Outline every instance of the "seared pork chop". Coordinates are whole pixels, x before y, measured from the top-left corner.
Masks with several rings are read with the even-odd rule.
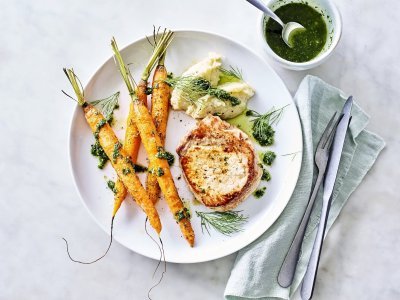
[[[244,132],[215,116],[210,115],[198,122],[196,127],[184,138],[177,150],[184,175],[186,180],[196,199],[200,201],[206,206],[219,211],[224,211],[233,209],[237,206],[257,188],[263,172],[258,164],[258,159],[253,146],[249,138]]]

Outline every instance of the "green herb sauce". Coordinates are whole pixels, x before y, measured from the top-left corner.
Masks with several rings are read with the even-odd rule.
[[[160,177],[164,175],[165,174],[163,169],[160,167],[157,169],[157,173],[156,173],[158,177]]]
[[[262,160],[265,165],[271,166],[276,157],[276,154],[272,151],[267,151],[263,154],[263,158]]]
[[[99,169],[103,169],[105,165],[109,159],[104,150],[101,146],[99,140],[98,141],[100,130],[107,122],[106,118],[99,121],[100,122],[96,125],[96,129],[94,133],[95,140],[95,144],[91,144],[91,153],[93,156],[98,157],[98,162],[99,160],[98,167]]]
[[[264,168],[262,164],[260,164],[260,166],[262,169],[262,175],[261,180],[265,181],[269,181],[271,180],[271,176],[270,172],[266,169]]]
[[[114,144],[113,155],[112,154],[113,160],[114,164],[115,163],[117,158],[120,156],[120,152],[118,151],[122,148],[122,144],[119,142],[118,142]]]
[[[135,173],[140,173],[148,171],[148,169],[144,166],[136,164],[132,164],[134,169]]]
[[[164,148],[160,147],[159,147],[157,152],[156,157],[160,159],[164,159],[167,160],[169,165],[172,166],[174,164],[175,158],[173,154],[169,152],[164,150]]]
[[[274,143],[274,139],[275,131],[272,127],[271,125],[266,124],[262,131],[255,129],[258,127],[254,125],[253,126],[253,136],[258,142],[261,146],[270,146]]]
[[[98,168],[103,169],[105,165],[109,159],[101,146],[99,142],[99,134],[102,127],[107,124],[112,124],[114,119],[113,114],[114,110],[119,108],[118,100],[120,92],[118,92],[104,99],[96,100],[89,103],[94,106],[102,112],[104,116],[104,119],[100,120],[96,126],[96,129],[94,133],[95,140],[95,144],[91,144],[91,154],[96,157],[98,157],[99,162],[98,164]],[[83,105],[85,106],[88,104],[86,103]]]
[[[252,127],[252,135],[257,142],[262,146],[271,146],[274,142],[274,138],[275,132],[272,126],[271,117],[275,117],[276,115],[281,114],[280,110],[275,110],[265,113],[267,114],[262,115],[257,112],[253,110],[246,110],[246,116],[254,118],[250,121],[253,122]]]
[[[151,168],[153,169],[149,169],[149,173],[156,175],[158,177],[160,177],[164,175],[165,174],[164,170],[160,167],[156,168],[158,169]]]
[[[98,167],[99,169],[103,169],[108,160],[109,160],[106,154],[100,144],[98,140],[96,138],[95,144],[92,144],[91,147],[91,154],[96,157],[98,157]]]
[[[278,23],[271,18],[264,22],[265,37],[268,44],[275,53],[285,59],[294,62],[306,62],[316,57],[324,47],[327,40],[327,27],[322,14],[309,5],[302,3],[289,3],[278,8],[275,12],[282,20],[285,23],[292,21],[292,22],[296,22],[304,26],[306,30],[299,30],[292,35],[290,42],[293,47],[291,48],[284,42],[281,36],[282,28]]]
[[[190,212],[188,208],[184,207],[184,208],[175,213],[175,218],[177,222],[179,222],[184,219],[190,219],[191,215],[190,216]]]
[[[264,188],[257,189],[253,194],[256,198],[262,198],[260,197],[264,196],[266,189],[266,187],[262,187]]]
[[[246,114],[246,111],[244,111],[244,112],[237,116],[233,118],[226,120],[229,123],[237,127],[244,132],[250,137],[252,137],[252,128],[253,124],[251,122],[249,118]]]
[[[111,180],[108,180],[107,183],[108,188],[115,194],[118,192],[115,186],[115,182]]]
[[[219,69],[221,73],[219,78],[218,85],[220,85],[226,83],[235,82],[239,82],[243,80],[242,74],[240,69],[230,66],[229,70],[222,67],[219,68]]]
[[[138,164],[134,164],[129,156],[127,156],[123,159],[125,159],[125,162],[130,163],[132,166],[135,173],[140,173],[149,171],[148,170],[148,168],[144,166]],[[118,157],[119,151],[119,149],[117,149],[116,157]],[[130,169],[129,171],[131,171]]]
[[[123,168],[122,171],[123,174],[126,175],[130,174],[131,172],[132,171],[128,168]]]
[[[233,107],[234,106],[238,105],[242,102],[239,99],[233,96],[232,96],[226,91],[222,89],[216,88],[210,88],[208,92],[208,94],[217,98],[224,101],[230,101]]]
[[[96,131],[95,129],[94,135],[95,139],[98,139],[100,130],[107,122],[107,120],[106,119],[102,119],[96,126]]]

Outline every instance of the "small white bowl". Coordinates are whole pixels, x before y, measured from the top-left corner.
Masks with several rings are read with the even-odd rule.
[[[342,31],[342,19],[338,9],[330,0],[308,0],[307,4],[321,12],[327,25],[327,33],[328,31],[327,41],[324,47],[318,55],[310,61],[299,63],[286,60],[279,56],[271,49],[266,40],[265,35],[265,21],[268,21],[269,17],[268,16],[264,18],[264,14],[261,15],[260,22],[260,31],[267,53],[282,67],[293,70],[307,70],[315,67],[326,61],[336,47],[340,39]],[[268,7],[275,11],[278,8],[289,3],[304,3],[304,0],[270,0],[266,2]]]

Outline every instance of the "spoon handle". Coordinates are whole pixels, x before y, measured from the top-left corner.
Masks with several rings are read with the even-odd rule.
[[[265,13],[267,15],[273,19],[277,22],[283,27],[285,25],[279,17],[269,8],[260,0],[245,0],[247,1],[254,6]]]

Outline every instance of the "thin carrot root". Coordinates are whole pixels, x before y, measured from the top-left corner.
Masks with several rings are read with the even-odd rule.
[[[165,256],[164,246],[161,237],[159,237],[160,245],[157,242],[148,232],[147,229],[147,221],[148,219],[146,218],[145,224],[144,228],[146,233],[149,237],[157,246],[160,252],[160,257],[158,261],[157,265],[153,273],[153,278],[155,277],[156,273],[162,262],[164,263],[164,269],[161,274],[160,278],[148,291],[148,298],[151,300],[151,299],[150,295],[153,289],[160,285],[167,271],[167,266]]]
[[[136,200],[148,217],[151,225],[159,235],[162,228],[158,213],[144,188],[141,183],[135,172],[134,165],[129,156],[123,148],[111,127],[98,109],[84,100],[83,88],[78,78],[72,69],[63,69],[74,90],[77,98],[76,101],[83,109],[86,120],[91,129],[110,161],[118,176],[121,180],[121,184],[116,187],[121,189],[121,186],[125,186],[129,192]],[[108,252],[112,243],[114,216],[122,201],[121,199],[118,204],[114,206],[113,214],[111,224],[111,234],[110,243],[104,255],[94,261],[88,262],[84,262],[73,259],[70,254],[67,240],[64,239],[66,243],[68,256],[73,261],[78,263],[89,264],[96,262],[105,256]]]
[[[70,254],[69,250],[69,246],[68,242],[65,238],[61,238],[65,241],[66,245],[66,249],[68,256],[70,260],[76,263],[85,264],[92,264],[100,260],[106,256],[110,249],[113,241],[113,230],[114,218],[113,216],[111,220],[110,233],[110,241],[108,246],[104,254],[96,259],[88,262],[86,262],[74,259]]]

